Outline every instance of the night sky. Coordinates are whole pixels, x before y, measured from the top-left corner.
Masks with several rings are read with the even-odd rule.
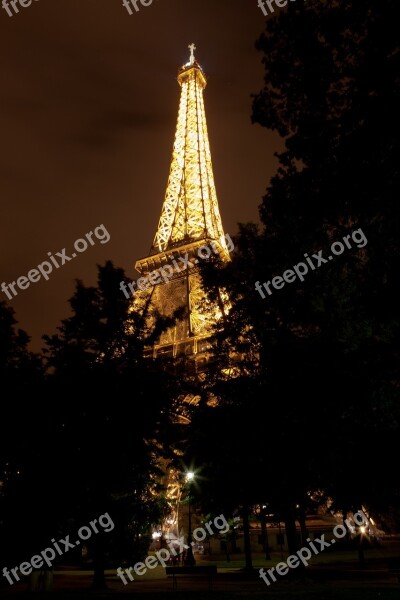
[[[96,266],[108,260],[125,269],[128,276],[137,279],[134,262],[148,253],[160,216],[169,170],[180,92],[176,77],[178,68],[189,59],[188,43],[196,43],[196,57],[206,73],[205,105],[218,198],[225,232],[233,235],[239,222],[258,221],[258,206],[278,163],[273,154],[283,146],[277,135],[251,123],[251,94],[259,91],[263,82],[263,68],[254,44],[266,22],[255,0],[157,0],[130,16],[120,0],[39,0],[10,18],[4,10],[0,10],[0,47],[1,81],[0,110],[1,158],[0,283],[16,280],[64,247],[69,255],[74,242],[102,223],[111,235],[110,242],[93,246],[51,274],[49,281],[40,280],[8,302],[14,308],[19,325],[32,336],[32,349],[37,350],[43,346],[41,335],[54,333],[60,320],[70,315],[67,300],[73,294],[75,278],[93,286],[96,280]],[[0,301],[8,298],[0,291]]]

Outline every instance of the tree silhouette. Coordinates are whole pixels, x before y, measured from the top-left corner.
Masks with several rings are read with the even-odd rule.
[[[312,490],[324,490],[344,513],[365,504],[382,515],[399,500],[399,483],[387,458],[398,454],[400,420],[398,394],[399,346],[398,290],[399,244],[398,240],[399,154],[399,52],[393,1],[355,3],[311,0],[305,4],[296,2],[267,21],[266,30],[257,42],[265,70],[264,88],[253,99],[253,121],[279,132],[285,142],[285,150],[278,156],[280,165],[259,208],[263,228],[243,224],[234,240],[236,249],[232,262],[222,269],[203,271],[210,295],[221,285],[227,290],[231,303],[230,315],[217,328],[219,365],[209,382],[210,390],[220,402],[193,432],[195,451],[202,457],[214,492],[227,505],[240,505],[242,485],[251,503],[268,501],[285,520],[290,552],[297,550],[295,526],[297,504],[303,513]],[[256,282],[268,282],[302,261],[310,267],[307,276],[261,297],[255,286]],[[335,241],[343,242],[344,252],[312,269],[305,259],[322,251],[326,260]],[[342,241],[350,235],[350,248]]]

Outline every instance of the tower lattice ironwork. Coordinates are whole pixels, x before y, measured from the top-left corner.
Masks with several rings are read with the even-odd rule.
[[[137,261],[135,267],[147,281],[151,273],[169,265],[170,277],[163,278],[135,295],[135,304],[148,303],[148,298],[155,311],[164,316],[172,316],[177,309],[184,308],[184,316],[176,321],[175,325],[163,333],[153,349],[153,355],[165,355],[173,357],[184,355],[200,356],[207,352],[211,326],[221,315],[228,302],[222,292],[218,304],[207,303],[198,266],[205,253],[204,247],[210,248],[213,254],[217,254],[222,262],[230,260],[226,237],[223,230],[215,186],[205,113],[203,93],[207,83],[205,75],[194,55],[195,47],[193,43],[189,47],[191,52],[189,61],[179,69],[178,77],[181,93],[174,145],[168,182],[158,227],[148,256]],[[188,259],[192,266],[185,267],[180,258]]]

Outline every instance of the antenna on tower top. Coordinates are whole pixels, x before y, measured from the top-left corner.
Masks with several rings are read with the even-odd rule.
[[[191,53],[190,56],[190,65],[193,65],[195,60],[194,53],[194,52],[196,49],[196,47],[194,43],[193,43],[188,46],[188,49],[189,47]]]

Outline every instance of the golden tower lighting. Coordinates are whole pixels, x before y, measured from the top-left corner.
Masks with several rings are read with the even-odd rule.
[[[206,121],[203,92],[207,84],[204,72],[194,56],[195,46],[190,44],[190,60],[178,70],[178,80],[181,90],[179,109],[169,177],[158,227],[148,256],[137,261],[135,265],[142,277],[147,277],[150,273],[187,255],[192,263],[199,262],[197,250],[203,246],[214,246],[222,262],[230,260],[217,200]],[[133,304],[138,307],[151,297],[151,303],[156,311],[164,316],[171,316],[176,309],[185,307],[185,316],[163,334],[154,349],[154,356],[162,354],[173,357],[184,355],[197,355],[207,351],[207,341],[212,323],[221,316],[221,308],[227,301],[221,297],[220,305],[204,307],[205,294],[197,267],[192,267],[173,274],[169,282],[162,281],[146,290],[137,293]]]

